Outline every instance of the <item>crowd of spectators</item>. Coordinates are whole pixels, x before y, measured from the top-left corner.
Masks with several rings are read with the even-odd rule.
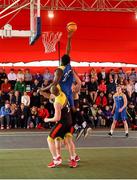
[[[45,70],[44,74],[37,73],[32,75],[29,69],[24,70],[23,72],[20,68],[16,74],[12,68],[9,73],[5,73],[4,69],[0,68],[0,125],[1,129],[20,128],[34,128],[51,127],[53,124],[46,124],[42,122],[45,117],[52,117],[54,113],[53,105],[50,101],[39,94],[37,90],[42,87],[46,87],[53,79],[53,74],[51,74],[48,68]],[[113,119],[113,115],[111,114],[113,103],[113,95],[116,90],[116,86],[120,84],[124,93],[126,94],[128,101],[127,109],[128,119],[128,123],[130,127],[137,126],[137,73],[133,67],[129,73],[126,73],[121,67],[117,70],[112,69],[108,72],[106,72],[105,68],[102,68],[100,72],[96,72],[96,71],[93,67],[90,72],[87,72],[80,76],[82,84],[79,94],[73,93],[77,97],[76,102],[76,109],[80,112],[82,116],[93,128],[102,127],[110,127]],[[75,81],[73,88],[74,90]]]
[[[137,127],[137,74],[134,68],[131,68],[131,71],[127,73],[121,68],[117,70],[112,69],[111,68],[109,72],[106,72],[105,68],[102,68],[100,72],[95,72],[97,71],[93,68],[92,68],[90,73],[86,73],[81,77],[82,83],[82,85],[80,95],[80,105],[81,113],[83,113],[85,108],[86,110],[86,114],[88,113],[92,126],[93,127],[110,127],[111,124],[113,120],[113,114],[111,113],[113,105],[113,96],[116,91],[117,84],[118,85],[122,86],[122,91],[126,94],[128,102],[127,109],[128,119],[127,119],[129,127],[133,127],[131,128]],[[122,126],[123,125],[119,120],[118,126]]]

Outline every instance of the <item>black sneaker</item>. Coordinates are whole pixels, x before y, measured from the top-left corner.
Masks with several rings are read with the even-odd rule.
[[[76,136],[76,140],[79,140],[82,135],[84,132],[84,128],[81,128],[79,132],[78,132]]]
[[[125,136],[128,137],[129,135],[130,134],[126,133]]]
[[[110,132],[107,134],[111,137],[112,137],[112,133]]]

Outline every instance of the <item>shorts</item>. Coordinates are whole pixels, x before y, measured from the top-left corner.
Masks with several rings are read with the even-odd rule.
[[[126,110],[121,111],[123,112],[119,112],[117,111],[119,110],[115,111],[113,118],[113,120],[120,121],[120,120],[125,121],[127,120],[127,115]]]
[[[56,123],[54,127],[52,129],[49,135],[52,139],[54,139],[59,138],[64,139],[66,135],[66,134],[70,133],[68,134],[72,135],[74,131],[74,127],[71,125],[69,126],[64,123],[59,122],[57,123]]]
[[[62,138],[63,140],[68,132],[69,133],[72,135],[74,131],[74,129],[72,125],[72,119],[71,112],[68,106],[67,106],[63,108],[61,114],[61,120],[55,124],[55,125],[52,129],[49,135],[52,139],[54,139],[58,137]]]

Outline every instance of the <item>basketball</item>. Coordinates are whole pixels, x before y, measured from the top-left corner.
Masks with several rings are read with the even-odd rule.
[[[67,31],[70,32],[75,32],[77,29],[77,24],[74,22],[69,22],[67,25]]]

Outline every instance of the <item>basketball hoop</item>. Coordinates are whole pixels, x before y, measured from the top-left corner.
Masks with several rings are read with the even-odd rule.
[[[57,42],[59,42],[62,35],[62,32],[57,32],[55,33],[50,31],[48,32],[44,32],[42,35],[42,41],[45,49],[45,53],[49,53],[57,51],[56,50],[56,46]]]

